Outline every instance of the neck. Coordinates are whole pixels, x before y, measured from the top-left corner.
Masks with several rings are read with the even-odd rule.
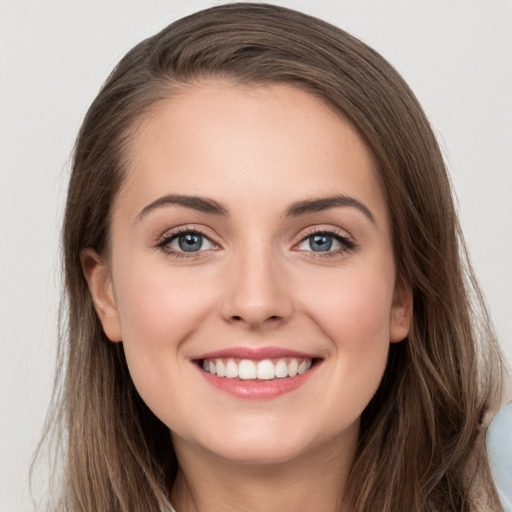
[[[172,502],[177,512],[208,512],[220,510],[227,512],[237,512],[241,510],[253,512],[297,512],[303,510],[313,510],[317,512],[349,512],[342,502],[346,482],[353,460],[357,442],[359,425],[355,423],[350,432],[344,431],[343,436],[301,454],[292,460],[265,464],[253,464],[229,461],[191,445],[181,438],[173,436],[174,445],[180,466],[180,470],[172,490]]]

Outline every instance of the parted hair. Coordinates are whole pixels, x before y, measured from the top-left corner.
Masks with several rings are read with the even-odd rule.
[[[127,170],[126,154],[137,122],[180,88],[215,77],[243,85],[288,84],[316,96],[355,129],[373,155],[388,202],[398,280],[413,292],[412,326],[406,340],[391,345],[387,365],[379,390],[362,413],[359,444],[346,488],[346,499],[352,512],[394,512],[499,510],[484,445],[484,417],[498,405],[501,386],[501,365],[499,351],[480,292],[469,263],[454,204],[450,182],[436,138],[419,103],[398,72],[377,52],[336,26],[293,10],[267,4],[241,3],[213,7],[178,20],[130,50],[107,79],[87,113],[76,141],[62,235],[65,290],[61,316],[59,371],[46,439],[55,439],[60,446],[61,468],[51,510],[74,512],[144,512],[169,510],[169,495],[178,467],[168,428],[155,417],[136,392],[129,374],[121,344],[108,341],[93,306],[79,256],[86,247],[104,255],[109,249],[109,223],[112,205]]]

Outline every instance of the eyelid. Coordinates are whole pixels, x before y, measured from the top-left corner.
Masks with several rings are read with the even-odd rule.
[[[334,226],[328,225],[316,225],[306,228],[301,234],[300,242],[309,236],[320,233],[327,233],[336,235],[342,238],[347,239],[353,241],[352,236],[345,230]]]
[[[185,225],[167,230],[161,235],[157,239],[155,243],[155,248],[160,249],[170,255],[181,257],[196,257],[211,249],[187,252],[178,250],[177,249],[168,247],[170,243],[183,234],[198,234],[210,241],[213,246],[217,249],[221,247],[214,239],[214,238],[201,228],[189,225]]]
[[[315,225],[307,228],[301,233],[300,238],[291,249],[298,252],[309,253],[308,256],[313,257],[324,257],[338,255],[356,249],[358,246],[352,236],[346,231],[338,227],[330,226]],[[168,247],[170,243],[183,234],[195,233],[205,238],[214,246],[214,250],[220,249],[221,247],[210,234],[200,227],[188,225],[184,225],[175,228],[169,229],[159,236],[155,242],[154,247],[162,250],[168,254],[180,257],[197,257],[213,248],[190,252],[178,250]],[[329,250],[324,252],[300,249],[296,249],[297,246],[312,236],[318,234],[325,234],[331,236],[337,240],[343,247],[333,250]]]
[[[300,236],[299,243],[311,236],[319,234],[326,234],[331,235],[337,238],[343,242],[349,242],[354,246],[356,245],[355,241],[351,235],[347,231],[337,227],[329,226],[315,225],[307,228],[302,232]]]
[[[343,247],[334,250],[324,251],[326,252],[298,249],[294,249],[297,251],[306,253],[310,257],[314,258],[319,257],[326,257],[340,255],[346,252],[355,250],[358,246],[357,244],[351,235],[343,229],[332,226],[327,226],[323,227],[320,225],[316,225],[308,228],[303,232],[302,231],[300,240],[294,244],[294,248],[295,248],[312,236],[322,234],[330,236],[336,239]]]

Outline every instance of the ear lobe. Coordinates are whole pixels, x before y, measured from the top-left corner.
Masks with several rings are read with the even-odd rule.
[[[391,343],[399,342],[406,338],[409,332],[412,318],[412,292],[408,286],[400,284],[397,284],[394,292],[390,318],[390,329],[389,338]]]
[[[83,270],[95,308],[101,322],[104,331],[106,335],[111,341],[117,342],[122,340],[119,317],[113,291],[112,280],[107,265],[99,255],[93,249],[84,249],[80,255]]]

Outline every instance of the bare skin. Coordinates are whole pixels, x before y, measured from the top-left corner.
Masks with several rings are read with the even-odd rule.
[[[411,302],[409,291],[396,287],[389,213],[373,159],[355,131],[313,96],[286,85],[248,87],[209,80],[184,89],[155,109],[137,128],[130,151],[127,177],[114,203],[111,230],[111,252],[106,259],[87,249],[82,255],[83,266],[104,331],[113,342],[122,342],[132,378],[143,400],[170,429],[181,470],[171,496],[177,512],[245,511],[262,512],[313,510],[317,512],[346,512],[341,502],[357,442],[360,415],[376,391],[385,368],[390,343],[402,341],[409,331]],[[303,375],[265,380],[237,380],[210,373],[208,354],[222,352],[225,363],[238,350],[256,365],[265,357],[277,367],[280,358],[289,363],[298,351],[298,361],[312,363]],[[283,391],[282,382],[293,383]]]
[[[216,511],[237,512],[241,510],[250,512],[283,510],[283,511],[312,510],[319,512],[330,512],[348,509],[342,507],[343,484],[346,480],[353,454],[345,452],[333,452],[331,447],[323,446],[288,462],[259,465],[248,465],[241,463],[235,467],[227,461],[219,462],[217,457],[205,458],[205,454],[185,446],[173,437],[180,458],[181,472],[174,487],[171,500],[177,511]],[[353,429],[354,438],[357,439],[357,423]]]

